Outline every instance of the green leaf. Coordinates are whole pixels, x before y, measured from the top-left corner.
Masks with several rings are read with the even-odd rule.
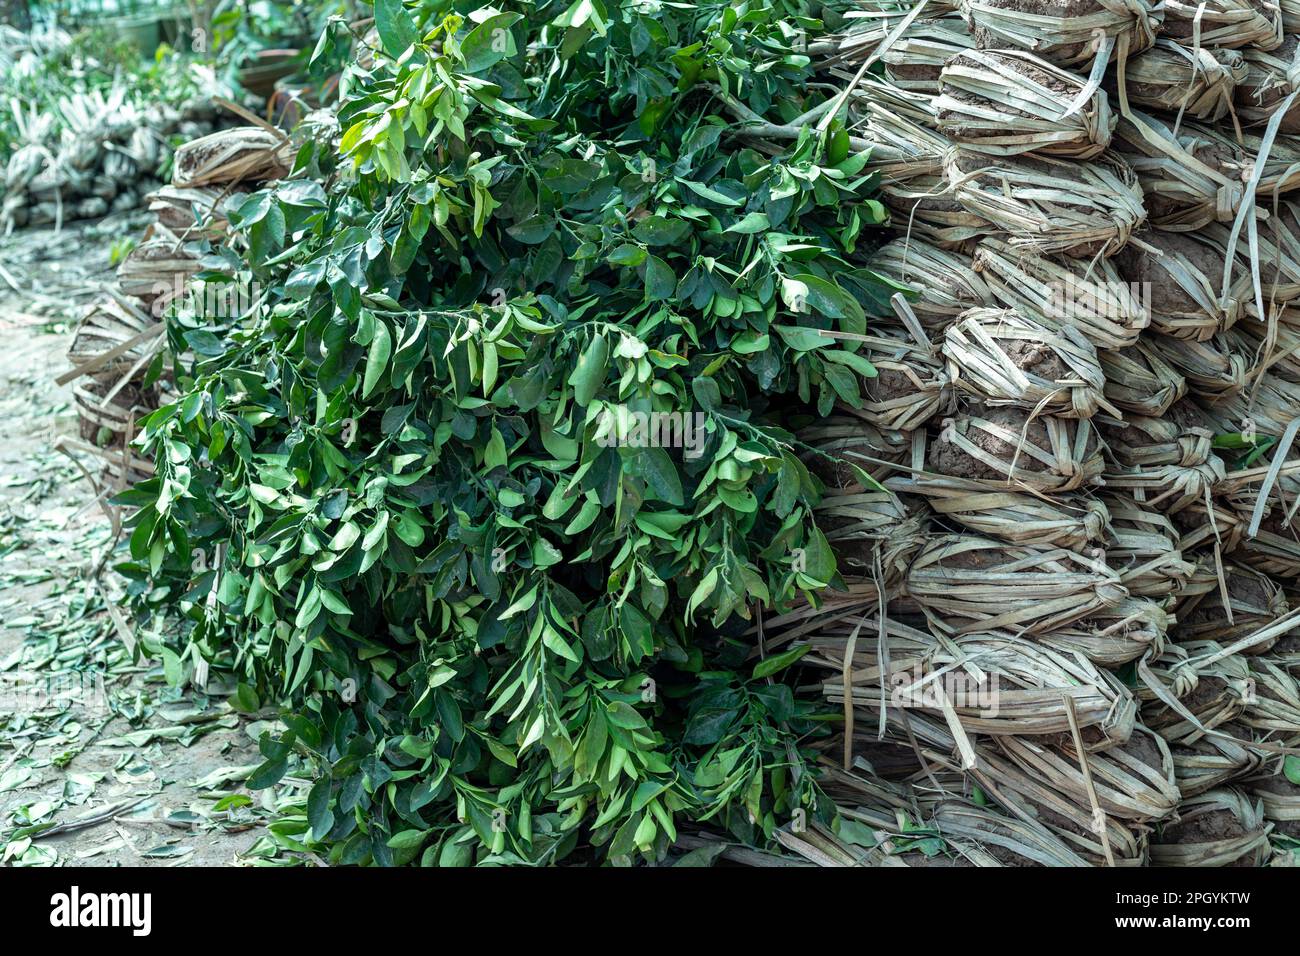
[[[375,0],[375,25],[384,51],[394,58],[398,57],[417,41],[418,35],[414,21],[405,9],[401,0]]]
[[[374,336],[371,340],[363,379],[362,398],[368,398],[378,384],[388,364],[392,346],[391,337],[386,323],[376,319]]]
[[[585,407],[591,403],[606,378],[609,353],[609,346],[604,334],[598,334],[592,340],[579,359],[568,381],[574,388],[575,400],[579,406]]]
[[[780,672],[800,659],[811,650],[811,644],[804,644],[790,648],[785,651],[765,658],[755,665],[752,674],[752,679],[762,679]]]

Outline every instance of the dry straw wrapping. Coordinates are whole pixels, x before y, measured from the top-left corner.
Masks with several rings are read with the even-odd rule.
[[[1010,546],[992,539],[969,536],[946,535],[933,538],[915,559],[906,577],[906,591],[923,609],[934,626],[961,634],[1000,628],[1032,634],[1045,634],[1060,626],[1118,604],[1128,595],[1117,574],[1103,563],[1068,550]]]
[[[1239,82],[1235,95],[1236,115],[1244,125],[1264,126],[1291,93],[1300,87],[1300,38],[1289,35],[1281,45],[1271,50],[1256,48],[1244,50],[1245,74]],[[1279,128],[1284,134],[1300,133],[1300,110],[1294,105],[1281,120]]]
[[[1283,23],[1280,8],[1267,0],[1164,0],[1165,15],[1162,36],[1196,48],[1200,46],[1233,48],[1252,47],[1264,50],[1274,49],[1283,43]]]
[[[870,267],[878,273],[908,287],[917,294],[910,304],[922,325],[931,332],[941,331],[959,314],[970,308],[994,305],[993,295],[987,283],[974,269],[969,256],[946,250],[915,237],[902,237],[890,241],[872,254]]]
[[[929,475],[920,480],[890,480],[890,487],[900,492],[924,495],[934,513],[953,521],[977,534],[997,538],[1012,544],[1058,547],[1081,551],[1103,538],[1109,515],[1104,504],[1096,499],[1073,496],[1052,498],[1003,489],[990,489],[986,482],[952,477]]]
[[[971,50],[956,54],[944,65],[940,79],[941,94],[935,105],[940,130],[956,143],[990,154],[1008,156],[1029,152],[1075,159],[1093,159],[1108,147],[1116,122],[1105,91],[1022,50]]]
[[[1038,413],[1089,419],[1101,406],[1115,411],[1103,396],[1105,380],[1093,346],[1076,328],[1067,325],[1053,331],[1009,309],[973,309],[962,315],[945,333],[942,350],[954,388],[971,393],[990,406],[1015,405]]]
[[[1111,259],[1084,260],[1041,256],[1016,248],[997,238],[982,239],[976,249],[974,267],[999,303],[1052,330],[1072,325],[1099,349],[1123,349],[1134,344],[1151,319],[1140,288],[1122,280]]]
[[[1250,274],[1237,257],[1233,257],[1234,277],[1228,290],[1223,289],[1224,268],[1227,261],[1226,236],[1201,230],[1193,233],[1174,233],[1154,231],[1143,235],[1141,246],[1133,242],[1114,259],[1120,274],[1142,292],[1148,301],[1151,327],[1166,335],[1203,341],[1236,324],[1252,294]]]
[[[287,174],[289,166],[288,141],[282,134],[263,127],[238,127],[218,131],[191,141],[178,148],[174,154],[172,185],[180,187],[220,186],[243,182],[253,182],[279,178]]]
[[[1233,865],[1262,865],[1268,853],[1268,838],[1273,826],[1265,821],[1260,803],[1238,789],[1228,787],[1213,790],[1185,799],[1180,806],[1178,820],[1159,829],[1151,844],[1150,851],[1152,863],[1157,866],[1200,867],[1217,867]]]
[[[978,46],[985,49],[1014,48],[1028,50],[1057,65],[1086,72],[1094,66],[1094,59],[1100,59],[1103,68],[1115,49],[1123,56],[1139,52],[1153,43],[1164,16],[1164,3],[1145,0],[1079,0],[1058,6],[1043,5],[1040,12],[1022,9],[1029,5],[1020,0],[960,0],[959,9],[971,27]]]
[[[1048,493],[1071,491],[1096,482],[1105,468],[1095,430],[1087,419],[1068,419],[1045,415],[1031,416],[1026,410],[1013,407],[987,408],[972,406],[969,412],[944,421],[943,426],[929,448],[929,469],[940,475],[983,481],[990,487],[1016,489]]]
[[[965,209],[992,224],[1013,246],[1044,254],[1060,253],[1084,257],[1116,254],[1146,217],[1142,189],[1131,167],[1108,153],[1091,162],[1073,162],[1044,157],[997,158],[962,149],[951,150],[944,167],[956,201]]]
[[[1098,352],[1098,360],[1106,377],[1105,396],[1122,411],[1152,416],[1162,416],[1172,405],[1187,393],[1186,379],[1149,344],[1149,336],[1142,336],[1134,346],[1121,350],[1103,350]]]
[[[1132,58],[1127,64],[1125,92],[1130,103],[1206,122],[1216,122],[1227,116],[1232,107],[1235,87],[1246,75],[1246,60],[1239,51],[1224,49],[1193,48],[1162,38],[1149,49]]]
[[[1177,231],[1197,230],[1213,221],[1231,222],[1236,216],[1246,193],[1246,185],[1253,168],[1250,158],[1242,148],[1211,130],[1186,123],[1176,131],[1170,122],[1136,111],[1121,118],[1116,130],[1115,148],[1135,171],[1145,197],[1147,214],[1153,225]]]

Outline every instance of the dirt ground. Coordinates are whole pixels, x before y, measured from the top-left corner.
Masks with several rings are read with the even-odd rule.
[[[109,247],[122,236],[138,235],[142,221],[136,217],[0,236],[0,861],[5,865],[233,865],[270,856],[264,825],[269,797],[242,789],[241,782],[260,760],[255,741],[262,725],[229,709],[223,694],[168,688],[159,666],[130,655],[122,631],[137,639],[128,617],[113,618],[105,604],[121,590],[111,568],[93,576],[113,535],[87,478],[55,446],[59,436],[78,432],[70,385],[57,386],[77,316],[113,277]],[[97,461],[83,457],[85,468],[97,473]]]

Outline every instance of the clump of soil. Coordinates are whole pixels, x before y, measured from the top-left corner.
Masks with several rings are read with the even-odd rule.
[[[1196,270],[1209,280],[1212,288],[1218,289],[1222,283],[1222,274],[1226,257],[1223,251],[1196,239],[1191,234],[1154,231],[1144,236],[1144,241],[1161,251],[1165,255],[1156,255],[1130,242],[1112,259],[1124,281],[1134,284],[1150,297],[1149,307],[1153,316],[1185,314],[1199,311],[1199,307],[1170,273],[1175,256],[1181,256]],[[1146,200],[1149,206],[1158,197],[1148,194]]]
[[[944,441],[941,435],[930,444],[928,468],[942,475],[964,478],[987,480],[1005,480],[1006,473],[979,460],[957,447],[955,443]],[[971,414],[1004,428],[1018,436],[1023,435],[1025,442],[1047,451],[1052,447],[1041,415],[1025,426],[1028,412],[1012,407],[987,407],[972,405]],[[965,430],[965,437],[975,445],[1009,465],[1014,457],[1017,468],[1032,472],[1046,472],[1047,466],[1036,458],[1021,451],[1017,457],[1016,446],[981,429],[972,427]],[[955,428],[962,431],[964,419],[958,419]]]
[[[1165,827],[1160,832],[1158,842],[1164,844],[1195,844],[1210,843],[1247,836],[1248,831],[1231,811],[1226,809],[1217,809],[1195,815]]]
[[[989,570],[997,568],[1003,562],[1003,557],[994,549],[971,549],[957,554],[945,556],[937,565],[946,569],[975,570]],[[994,675],[996,680],[1001,681],[1000,676]]]
[[[1097,14],[1105,9],[1097,0],[992,0],[988,5],[996,8],[1064,19]],[[1007,40],[976,23],[972,31],[979,49],[995,49],[1007,47]],[[1046,54],[1045,58],[1054,61],[1065,59],[1072,60],[1083,54],[1089,44],[1079,43],[1038,51],[1040,56]]]
[[[1161,753],[1153,738],[1149,735],[1144,733],[1133,733],[1130,738],[1117,749],[1135,758],[1144,765],[1149,767],[1159,772],[1163,770],[1163,762]]]
[[[869,400],[878,403],[883,403],[917,394],[918,388],[910,375],[902,369],[886,368],[878,368],[876,377],[864,380],[864,390]]]
[[[1227,144],[1214,141],[1194,140],[1189,142],[1185,135],[1178,138],[1184,150],[1200,163],[1224,176],[1229,182],[1240,183],[1244,187],[1243,174],[1248,164],[1243,154]],[[1189,208],[1214,203],[1214,197],[1204,196],[1189,204],[1187,200],[1160,194],[1151,189],[1146,189],[1144,198],[1149,220],[1154,223],[1163,219],[1172,218]],[[1153,285],[1152,313],[1159,314],[1160,309],[1155,305]],[[1221,271],[1220,278],[1216,286],[1221,284]]]
[[[1053,91],[1061,96],[1063,104],[1070,102],[1079,93],[1081,86],[1077,83],[1066,82],[1056,75],[1020,58],[993,54],[1001,64],[1030,81]],[[992,105],[1008,116],[1029,119],[1037,118],[1006,103],[998,102],[955,85],[950,82],[941,82],[941,92],[958,102],[986,108]],[[943,108],[938,114],[939,122],[952,137],[959,138],[967,134],[967,130],[963,127],[964,114]],[[960,62],[962,58],[960,54],[952,58],[949,63]]]
[[[1074,377],[1070,369],[1054,349],[1045,343],[1022,339],[995,339],[994,340],[1016,366],[1028,375],[1034,375],[1049,381],[1060,381]]]
[[[1194,714],[1207,707],[1220,697],[1228,688],[1227,682],[1222,678],[1212,675],[1200,677],[1195,688],[1181,699],[1181,704]]]

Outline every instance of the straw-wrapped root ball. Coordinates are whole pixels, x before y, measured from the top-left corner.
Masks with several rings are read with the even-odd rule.
[[[1105,380],[1093,346],[1076,328],[1067,325],[1053,331],[1009,309],[974,309],[962,315],[945,333],[942,350],[954,386],[992,407],[1012,404],[1038,413],[1073,418],[1090,418],[1100,407],[1114,410],[1103,396]]]
[[[1096,157],[1109,145],[1116,121],[1105,90],[1088,86],[1087,80],[1019,50],[974,50],[958,53],[944,65],[940,79],[941,94],[935,104],[940,130],[956,143],[986,153],[1004,156],[1031,153],[1084,160]]]
[[[1236,116],[1246,126],[1265,126],[1277,110],[1283,108],[1291,94],[1300,88],[1300,36],[1287,36],[1282,44],[1270,50],[1256,48],[1244,50],[1245,74],[1238,83],[1234,98]],[[1300,133],[1300,97],[1291,101],[1279,125],[1279,131],[1288,134]]]
[[[1106,398],[1123,411],[1156,417],[1164,414],[1170,407],[1187,393],[1186,379],[1148,343],[1149,336],[1142,336],[1132,347],[1119,350],[1100,350],[1098,360],[1106,377]]]
[[[1202,341],[1233,326],[1238,320],[1252,293],[1249,269],[1234,255],[1232,284],[1224,291],[1223,278],[1227,255],[1226,245],[1218,235],[1208,235],[1204,232],[1178,233],[1149,231],[1124,248],[1114,260],[1119,273],[1146,298],[1152,327],[1165,335]]]
[[[956,202],[968,212],[992,225],[988,232],[1003,235],[1012,246],[1041,254],[1062,254],[1080,257],[1111,256],[1118,252],[1146,218],[1142,189],[1132,168],[1108,152],[1092,161],[1083,162],[1033,156],[1000,158],[961,148],[949,152],[944,168]]]
[[[1149,325],[1151,317],[1142,288],[1123,281],[1110,259],[1085,260],[1042,256],[1013,247],[999,238],[982,239],[975,251],[974,268],[999,304],[1055,331],[1071,325],[1099,349],[1124,349],[1136,343],[1142,330]]]
[[[887,326],[873,334],[857,339],[861,346],[860,355],[874,367],[875,375],[862,378],[863,401],[858,413],[868,422],[887,430],[910,431],[924,425],[937,414],[950,414],[955,404],[949,376],[942,361],[927,341],[919,342],[902,327]],[[918,327],[915,334],[922,337],[925,331]]]
[[[1284,38],[1281,9],[1270,0],[1164,0],[1164,21],[1161,36],[1192,47],[1197,46],[1234,48],[1251,47],[1268,50],[1281,46]]]
[[[939,79],[943,64],[956,54],[973,48],[974,42],[962,21],[955,17],[915,20],[903,34],[882,56],[885,75],[898,88],[934,96],[939,93]],[[889,24],[877,27],[882,38],[888,31]]]
[[[982,49],[1024,48],[1059,66],[1087,74],[1099,54],[1111,62],[1113,50],[1133,55],[1153,44],[1164,17],[1164,2],[1148,0],[959,0],[959,10],[971,27],[978,47]]]
[[[1186,122],[1176,129],[1172,121],[1135,111],[1121,119],[1117,125],[1113,149],[1131,166],[1140,182],[1148,218],[1153,225],[1173,231],[1197,230],[1212,222],[1231,222],[1239,211],[1253,167],[1252,157],[1232,140],[1210,129]]]
[[[1118,573],[1122,582],[1132,595],[1156,598],[1164,598],[1177,593],[1185,584],[1195,570],[1195,565],[1183,557],[1178,530],[1168,517],[1127,494],[1113,492],[1103,496],[1110,518],[1106,553],[1108,562]]]
[[[1178,604],[1176,634],[1180,641],[1212,640],[1226,646],[1250,636],[1289,611],[1288,602],[1282,589],[1268,577],[1249,568],[1229,562],[1224,562],[1223,582],[1207,593],[1190,596]],[[1276,635],[1270,640],[1242,648],[1239,653],[1262,654],[1269,650],[1276,639]],[[1225,606],[1222,590],[1226,587],[1228,601]]]
[[[879,428],[866,420],[858,410],[839,408],[833,415],[799,429],[798,438],[804,449],[799,459],[829,488],[847,491],[859,491],[876,486],[876,482],[895,470],[893,466],[903,464],[912,452],[912,436],[908,433]]]
[[[1203,731],[1196,728],[1183,737],[1174,737],[1170,742],[1176,780],[1184,799],[1207,791],[1256,772],[1264,761],[1260,752],[1250,747],[1253,736],[1252,731],[1239,722],[1231,721]]]
[[[1154,46],[1128,61],[1125,77],[1125,91],[1130,103],[1148,109],[1154,109],[1206,122],[1216,122],[1228,115],[1233,105],[1235,88],[1247,75],[1246,59],[1238,50],[1194,48],[1160,38]]]
[[[910,240],[919,238],[944,250],[960,251],[971,241],[995,231],[989,220],[957,201],[954,190],[945,175],[924,175],[897,182],[881,182],[881,200],[890,212],[890,226]]]
[[[1066,548],[1081,551],[1103,542],[1110,515],[1105,505],[1097,499],[1084,496],[1064,496],[1052,498],[1002,488],[992,489],[983,481],[927,474],[919,478],[905,481],[891,478],[890,487],[898,491],[923,495],[935,514],[975,533],[1016,544]]]
[[[1212,790],[1184,800],[1179,806],[1177,821],[1158,827],[1150,846],[1151,862],[1156,866],[1207,867],[1242,866],[1261,866],[1267,857],[1269,836],[1273,826],[1265,820],[1260,802],[1241,790],[1229,787]]]
[[[886,244],[872,254],[870,267],[879,274],[904,285],[917,294],[910,304],[920,322],[930,333],[941,332],[960,314],[970,308],[994,305],[994,299],[987,283],[974,269],[969,256],[943,249],[916,237],[901,237]]]
[[[1014,407],[992,407],[973,404],[964,412],[944,421],[928,448],[928,471],[941,475],[981,482],[992,488],[1009,488],[1049,494],[1070,491],[1097,483],[1105,467],[1097,434],[1088,419],[1070,419],[1044,415],[1032,416],[1028,410]]]
[[[1128,596],[1117,574],[1101,560],[1062,549],[1010,546],[998,540],[966,535],[945,535],[932,538],[911,565],[906,578],[906,593],[921,606],[932,626],[959,634],[996,629],[1040,635],[1118,604]]]

